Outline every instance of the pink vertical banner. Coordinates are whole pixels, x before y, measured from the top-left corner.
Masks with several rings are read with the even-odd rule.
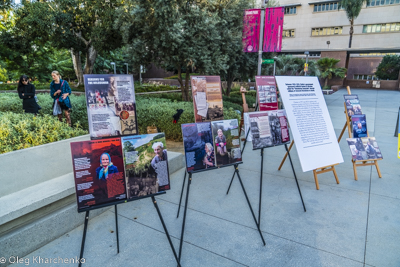
[[[276,7],[274,8],[266,8],[265,13],[264,36],[263,48],[263,52],[281,52],[282,42],[283,21],[284,15],[284,7]]]
[[[242,40],[243,48],[243,52],[258,52],[259,46],[260,23],[261,17],[261,10],[259,9],[250,9],[244,11],[243,24],[243,31]]]

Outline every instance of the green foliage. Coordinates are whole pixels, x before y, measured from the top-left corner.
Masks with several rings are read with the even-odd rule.
[[[150,92],[165,91],[178,90],[178,88],[176,86],[164,85],[144,84],[139,84],[135,83],[135,93]]]
[[[396,80],[399,78],[400,64],[400,56],[398,55],[385,55],[377,68],[377,70],[375,74],[379,79],[386,80]]]
[[[346,68],[338,68],[336,65],[340,60],[332,58],[321,58],[321,59],[317,61],[317,65],[319,66],[321,73],[320,77],[325,78],[325,85],[323,86],[327,86],[328,80],[329,80],[336,76],[342,78],[344,78],[346,73]]]
[[[1,67],[1,64],[0,66],[0,82],[6,82],[8,80],[7,71],[7,70]]]
[[[174,75],[172,76],[163,78],[166,79],[178,79],[178,75]],[[197,73],[190,73],[189,77],[190,79],[190,76],[196,76],[200,74]],[[182,79],[186,79],[186,73],[182,73],[182,75],[181,73]]]
[[[64,123],[58,121],[55,117],[48,115],[35,117],[33,114],[18,114],[11,112],[0,112],[0,154],[9,152],[21,149],[40,145],[86,134],[88,132],[80,128],[73,128],[69,127]]]
[[[86,101],[84,95],[77,96],[75,95],[71,95],[70,98],[72,105],[72,110],[71,117],[72,125],[75,127],[81,128],[87,131],[88,129],[88,123],[86,107]],[[0,93],[0,112],[10,112],[22,114],[24,112],[22,108],[22,99],[19,99],[18,94],[14,93]],[[43,115],[52,114],[52,110],[53,100],[49,94],[36,94],[39,100],[39,104],[42,108],[39,112],[39,117]]]
[[[342,0],[338,2],[339,9],[344,9],[346,13],[346,15],[350,22],[350,27],[349,44],[349,48],[351,48],[353,33],[353,29],[354,21],[359,15],[364,4],[369,2],[369,0]]]
[[[202,74],[219,74],[220,71],[228,68],[228,63],[231,59],[227,51],[231,52],[231,39],[239,40],[241,36],[241,23],[243,9],[248,6],[249,2],[244,0],[236,1],[221,0],[217,1],[198,1],[194,2],[176,1],[152,1],[128,0],[124,2],[124,7],[119,9],[119,17],[116,23],[115,28],[121,31],[128,48],[127,52],[135,65],[146,65],[152,62],[164,68],[172,65],[178,72],[178,79],[181,85],[182,96],[185,101],[189,101],[188,78],[190,70],[194,68]],[[186,81],[181,77],[182,69],[186,69]],[[235,47],[239,43],[235,41]]]
[[[276,75],[289,76],[304,75],[304,64],[307,61],[303,58],[298,58],[291,55],[280,55],[276,57]],[[317,64],[313,59],[308,61],[309,66],[307,74],[309,76],[320,76],[320,71]],[[273,64],[268,64],[262,71],[262,75],[273,75]]]

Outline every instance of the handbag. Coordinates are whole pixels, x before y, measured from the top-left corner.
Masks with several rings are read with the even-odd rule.
[[[61,108],[59,102],[57,98],[54,102],[53,107],[53,115],[57,115],[62,114]]]

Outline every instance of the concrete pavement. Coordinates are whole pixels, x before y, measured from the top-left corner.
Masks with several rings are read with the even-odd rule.
[[[262,211],[261,216],[261,228],[267,245],[263,245],[237,177],[233,182],[230,193],[225,195],[234,169],[229,167],[207,172],[193,174],[181,262],[182,266],[386,266],[400,266],[400,171],[397,155],[397,138],[393,137],[400,101],[400,91],[352,89],[352,94],[358,94],[363,112],[367,117],[369,136],[375,136],[384,158],[378,162],[383,176],[380,180],[374,167],[358,168],[358,181],[354,180],[350,151],[345,140],[348,135],[347,131],[339,144],[345,161],[336,167],[341,184],[337,184],[331,172],[319,175],[320,190],[316,190],[312,172],[302,172],[295,146],[291,154],[307,209],[304,213],[289,161],[284,164],[281,171],[276,170],[285,153],[284,146],[265,149],[264,159]],[[86,266],[177,266],[155,209],[150,198],[123,204],[118,206],[120,254],[116,250],[114,207],[89,221],[84,257]],[[79,255],[83,225],[24,257],[19,265],[43,266],[46,259],[76,259]],[[182,208],[180,218],[176,217],[184,173],[183,168],[171,176],[171,190],[156,198],[175,247],[178,253],[183,213]],[[251,151],[251,144],[247,144],[243,157],[244,164],[239,165],[240,173],[254,210],[258,212],[260,165],[260,151]],[[343,99],[346,90],[341,90],[325,97],[337,137],[342,129],[345,122]],[[47,266],[76,266],[76,264],[52,263]]]

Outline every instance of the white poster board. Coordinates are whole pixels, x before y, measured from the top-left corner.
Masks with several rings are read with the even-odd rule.
[[[302,168],[303,172],[343,162],[343,158],[340,149],[332,123],[319,82],[317,77],[303,76],[276,76],[276,80],[286,112]]]

